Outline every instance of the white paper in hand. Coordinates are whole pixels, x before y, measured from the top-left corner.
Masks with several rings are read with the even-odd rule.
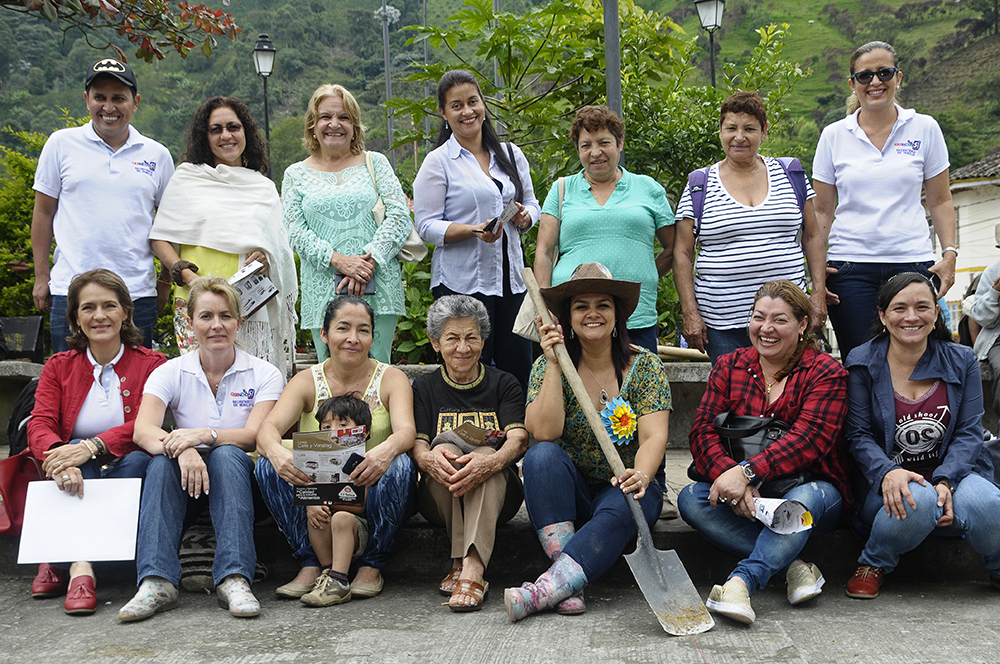
[[[84,499],[61,492],[54,481],[38,481],[29,483],[18,560],[18,564],[86,561],[90,562],[131,560],[135,558],[141,482],[139,478],[120,478],[116,479],[89,479],[84,481]]]

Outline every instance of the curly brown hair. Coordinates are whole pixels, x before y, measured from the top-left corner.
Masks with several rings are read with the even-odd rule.
[[[246,104],[237,98],[224,96],[214,96],[207,100],[198,108],[189,125],[187,135],[187,141],[182,161],[194,164],[215,165],[215,156],[212,152],[208,137],[209,119],[213,111],[221,107],[230,108],[237,116],[242,124],[246,143],[242,157],[243,167],[266,174],[270,166],[265,141],[261,134],[259,126]]]
[[[615,137],[619,146],[622,146],[625,126],[623,121],[614,111],[603,105],[592,105],[582,107],[577,113],[572,124],[569,137],[574,145],[578,145],[580,133],[584,130],[593,133],[603,129],[608,129]]]

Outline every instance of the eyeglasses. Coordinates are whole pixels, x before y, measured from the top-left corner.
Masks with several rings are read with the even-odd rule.
[[[211,135],[220,135],[224,130],[232,134],[240,133],[243,129],[243,125],[236,123],[229,123],[225,125],[211,125],[208,129],[208,133]]]
[[[876,75],[881,82],[887,82],[895,76],[899,72],[898,68],[888,68],[882,68],[874,72],[868,70],[857,72],[850,77],[858,83],[862,85],[866,85],[870,84]]]

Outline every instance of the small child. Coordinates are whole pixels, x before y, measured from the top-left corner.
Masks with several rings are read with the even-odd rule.
[[[306,507],[310,541],[323,570],[315,582],[311,591],[301,597],[300,601],[310,606],[328,606],[350,601],[352,597],[348,574],[351,562],[365,551],[368,539],[368,527],[364,512],[364,497],[360,506],[351,507],[310,506]],[[325,400],[317,409],[316,416],[323,430],[327,430],[365,426],[366,435],[370,435],[372,419],[369,407],[355,392]],[[329,535],[325,532],[329,524]]]

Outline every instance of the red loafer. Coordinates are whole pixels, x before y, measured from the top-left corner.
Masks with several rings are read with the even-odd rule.
[[[39,564],[38,573],[32,583],[31,589],[32,597],[37,598],[45,598],[61,596],[66,591],[68,572],[46,563]]]
[[[64,606],[65,612],[74,615],[78,614],[83,615],[95,613],[97,603],[96,596],[96,584],[93,576],[80,576],[75,578],[70,582]]]

